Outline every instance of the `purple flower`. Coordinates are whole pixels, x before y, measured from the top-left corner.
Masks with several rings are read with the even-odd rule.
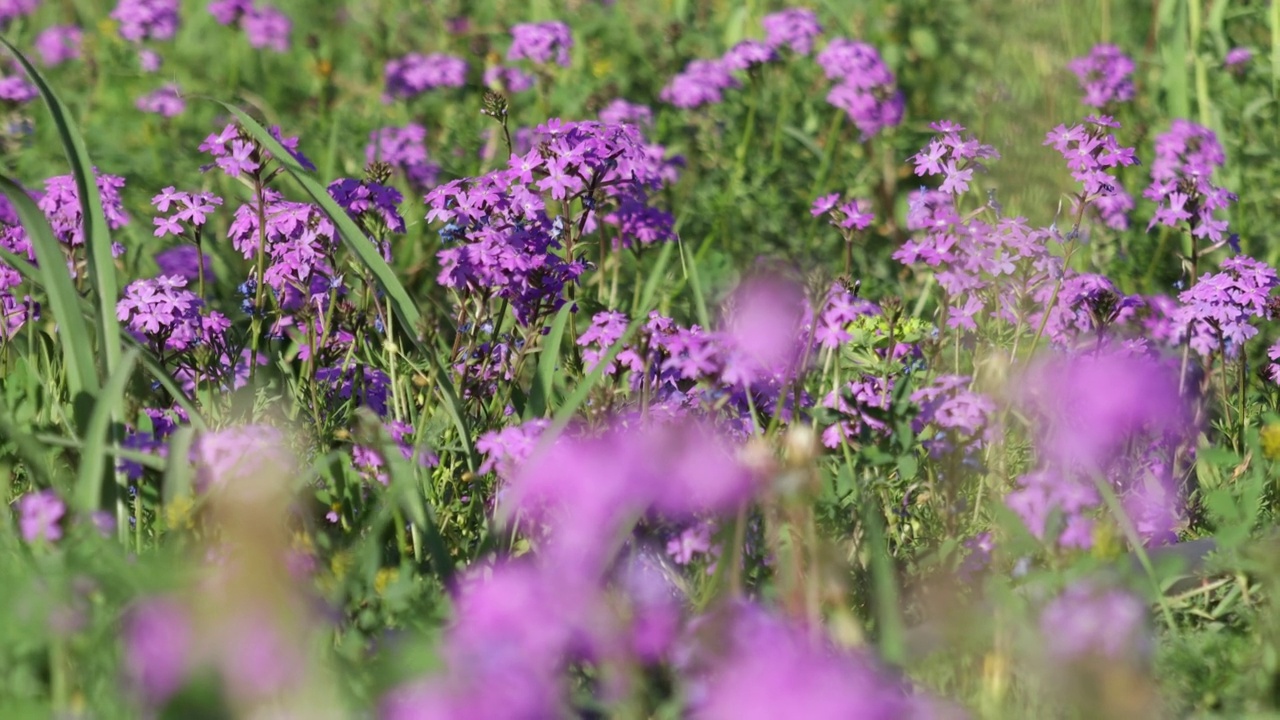
[[[1237,47],[1230,50],[1224,57],[1223,64],[1226,69],[1234,71],[1238,71],[1243,70],[1243,67],[1252,60],[1254,54],[1251,49],[1244,47]]]
[[[365,151],[366,162],[383,161],[402,171],[414,190],[423,191],[435,185],[439,172],[439,166],[429,161],[425,143],[427,132],[423,126],[411,123],[403,127],[385,127],[370,133],[370,139]]]
[[[1087,105],[1100,108],[1131,100],[1136,92],[1131,77],[1135,67],[1134,62],[1116,46],[1107,44],[1099,44],[1093,48],[1089,55],[1073,59],[1068,64],[1068,69],[1078,77],[1081,88],[1085,95],[1083,102]]]
[[[411,99],[425,92],[439,88],[455,88],[465,86],[468,66],[464,60],[454,56],[438,53],[422,55],[415,52],[386,63],[385,78],[386,89],[382,100],[388,103],[397,98]]]
[[[182,277],[190,284],[197,283],[199,276],[197,261],[197,255],[201,256],[203,260],[205,281],[212,284],[216,282],[211,259],[209,255],[200,253],[194,245],[183,244],[157,253],[155,259],[162,275],[166,275]]]
[[[1085,203],[1089,203],[1098,198],[1115,194],[1117,182],[1111,173],[1116,168],[1134,165],[1137,161],[1133,148],[1121,147],[1108,129],[1119,128],[1118,123],[1105,116],[1098,117],[1090,116],[1083,124],[1070,126],[1061,125],[1047,134],[1044,144],[1053,146],[1064,158],[1075,179],[1083,184],[1085,196]]]
[[[1147,606],[1142,600],[1123,590],[1098,588],[1085,584],[1077,584],[1070,587],[1045,607],[1040,618],[1040,625],[1046,641],[1045,646],[1051,658],[1062,662],[1139,661],[1149,657],[1152,651],[1152,640],[1147,625]]]
[[[840,718],[863,718],[867,720],[888,720],[912,716],[912,702],[904,689],[865,655],[844,653],[811,638],[810,632],[746,603],[726,609],[727,618],[712,618],[711,636],[694,648],[693,667],[681,670],[681,675],[690,677],[693,717],[703,720],[757,720],[786,717],[832,720]]]
[[[859,129],[864,139],[875,136],[882,128],[896,126],[901,122],[905,106],[904,96],[897,88],[895,75],[889,70],[876,50],[867,44],[836,37],[816,58],[828,78],[838,82],[827,95],[827,101],[834,106],[845,111]]]
[[[84,233],[80,202],[74,179],[71,175],[51,177],[45,181],[45,194],[38,200],[38,205],[48,219],[55,235],[60,242],[73,247],[84,245]],[[108,227],[114,230],[126,225],[130,220],[124,209],[120,193],[126,184],[123,177],[98,173],[95,167],[94,171]]]
[[[271,6],[264,6],[250,11],[241,18],[240,23],[252,48],[267,48],[279,53],[285,53],[289,48],[292,25],[290,18],[283,12]]]
[[[648,106],[631,103],[623,99],[614,99],[600,111],[599,116],[600,121],[607,124],[631,124],[637,126],[643,131],[647,131],[652,127],[653,119],[653,112]]]
[[[569,51],[574,45],[570,29],[566,24],[556,21],[538,23],[523,23],[514,25],[511,29],[512,43],[506,55],[508,62],[526,59],[541,66],[552,61],[563,67],[568,67],[570,63]]]
[[[138,49],[139,66],[142,71],[148,73],[155,73],[161,68],[162,62],[161,56],[156,52],[149,49]]]
[[[1152,183],[1142,195],[1161,206],[1148,225],[1148,231],[1157,224],[1175,227],[1185,223],[1194,237],[1219,243],[1227,229],[1227,221],[1215,218],[1215,213],[1228,207],[1237,198],[1234,194],[1212,183],[1213,172],[1225,162],[1225,153],[1213,131],[1188,120],[1175,119],[1169,131],[1156,136],[1155,157],[1151,170]]]
[[[1180,305],[1172,314],[1176,342],[1190,342],[1192,349],[1206,356],[1216,351],[1237,354],[1245,342],[1259,333],[1253,321],[1267,318],[1270,293],[1280,283],[1275,270],[1265,263],[1241,254],[1222,262],[1223,273],[1206,274],[1193,287],[1179,294]]]
[[[254,174],[261,173],[266,163],[273,159],[271,153],[244,134],[236,124],[226,124],[219,133],[208,135],[198,149],[211,155],[216,160],[213,165],[202,166],[202,172],[216,166],[223,170],[229,177],[237,177],[243,174]],[[271,126],[268,131],[304,169],[314,171],[316,166],[299,150],[299,139],[295,137],[284,137],[279,126]]]
[[[761,20],[765,31],[767,44],[775,50],[785,46],[800,55],[808,55],[812,49],[813,41],[823,30],[814,12],[805,8],[792,8],[767,15]]]
[[[117,317],[128,329],[148,342],[158,351],[181,352],[200,346],[220,345],[223,333],[230,324],[221,314],[214,312],[204,315],[199,312],[204,302],[185,288],[187,281],[184,277],[163,275],[150,280],[137,280],[125,287],[124,297],[117,304]]]
[[[24,79],[18,76],[6,76],[0,75],[0,100],[18,105],[28,103],[40,96],[38,90]]]
[[[136,101],[136,107],[143,112],[155,113],[167,118],[176,116],[185,111],[186,106],[185,101],[181,94],[180,88],[175,84],[169,83],[151,93],[139,97]]]
[[[705,554],[710,552],[712,547],[711,540],[712,527],[709,523],[699,522],[686,528],[668,542],[666,546],[667,553],[677,565],[687,565],[692,561],[695,554]]]
[[[52,67],[68,61],[80,58],[83,32],[78,26],[70,25],[48,27],[38,35],[35,41],[35,47],[44,65]]]
[[[729,70],[744,71],[777,60],[778,56],[775,49],[769,45],[758,40],[747,39],[738,43],[723,55],[722,62]]]
[[[123,625],[124,663],[129,680],[148,707],[159,707],[183,686],[191,670],[196,646],[194,629],[186,608],[175,599],[164,597],[151,597],[135,604],[126,614]]]
[[[214,0],[207,5],[207,9],[217,22],[223,25],[231,25],[253,9],[255,3],[254,0]]]
[[[0,0],[0,29],[4,29],[9,23],[20,16],[32,14],[40,4],[40,0]]]
[[[518,68],[506,66],[491,66],[484,71],[484,84],[494,90],[509,94],[515,94],[527,91],[533,88],[535,80],[533,76]]]
[[[681,109],[690,109],[710,104],[717,104],[722,101],[722,90],[738,87],[740,83],[731,75],[731,69],[722,60],[693,60],[686,67],[684,71],[671,79],[658,95],[661,100]]]
[[[965,128],[948,121],[939,121],[929,126],[941,135],[930,143],[928,147],[910,158],[916,167],[915,174],[919,176],[944,175],[944,180],[940,189],[943,194],[957,195],[967,191],[974,169],[985,169],[980,160],[985,159],[999,159],[999,154],[992,146],[981,144],[971,135],[966,138],[961,135]]]
[[[120,23],[119,34],[125,39],[136,43],[147,39],[166,40],[171,39],[176,33],[179,23],[179,0],[120,0],[110,17]]]
[[[270,483],[263,484],[262,479],[270,477],[279,478],[292,471],[294,460],[283,433],[274,427],[263,425],[247,425],[200,433],[193,446],[196,469],[195,486],[198,492],[233,491],[250,498],[255,492],[270,491]]]
[[[40,541],[55,542],[63,536],[60,522],[66,511],[66,506],[54,491],[46,489],[41,491],[23,495],[17,502],[20,529],[23,539],[30,544]]]

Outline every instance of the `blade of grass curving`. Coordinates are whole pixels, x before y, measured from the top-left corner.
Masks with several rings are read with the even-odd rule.
[[[7,40],[0,38],[38,89],[51,113],[75,180],[82,214],[90,280],[97,294],[98,310],[95,319],[99,331],[101,368],[100,377],[109,377],[119,361],[121,351],[119,326],[115,311],[118,293],[110,235],[93,169],[83,138],[73,123],[66,107],[32,63]]]
[[[190,426],[178,429],[171,435],[163,478],[162,495],[163,501],[167,504],[180,497],[189,497],[193,495],[193,469],[188,457],[196,434]]]
[[[89,338],[91,337],[80,311],[80,298],[67,271],[60,244],[55,238],[45,216],[20,186],[5,176],[0,176],[0,191],[7,195],[25,228],[39,264],[38,282],[44,287],[61,341],[70,393],[73,398],[83,393],[97,395],[99,388],[98,375]],[[23,258],[11,264],[21,272],[34,280],[35,274],[27,275],[32,269]]]
[[[131,349],[116,367],[98,395],[86,429],[83,435],[74,497],[78,510],[87,513],[99,508],[114,506],[115,485],[103,483],[107,470],[106,448],[110,439],[111,421],[123,405],[128,382],[140,354],[138,350]]]
[[[205,425],[199,412],[181,390],[172,377],[147,348],[130,335],[124,335],[125,344],[140,351],[140,361],[142,365],[188,415],[193,426],[202,430]],[[0,261],[6,262],[32,283],[45,290],[46,294],[51,294],[49,285],[43,269],[34,267],[25,258],[0,247]],[[78,310],[81,332],[87,333],[87,327],[83,323],[84,319],[92,317],[94,311],[89,302],[71,289],[71,295]],[[53,278],[56,283],[62,277],[70,287],[70,278],[64,274],[55,273]],[[77,344],[63,342],[64,349],[77,349]],[[83,344],[83,352],[91,354],[87,344]],[[58,322],[59,330],[65,327],[65,323]],[[96,386],[97,378],[96,374],[91,377]],[[55,321],[58,316],[55,310]]]
[[[459,398],[448,372],[434,352],[416,335],[422,325],[422,318],[413,301],[390,267],[360,229],[330,196],[325,188],[312,178],[290,153],[258,123],[242,111],[230,104],[219,102],[294,178],[328,216],[338,230],[345,245],[373,275],[380,288],[390,300],[392,308],[414,346],[427,357],[436,373],[437,387],[443,397],[445,408],[458,431],[467,450],[467,460],[473,471],[479,464]]]
[[[567,302],[558,312],[552,323],[551,329],[544,339],[539,359],[536,380],[529,399],[529,417],[543,417],[550,406],[552,395],[555,372],[560,360],[562,342],[572,308]]]

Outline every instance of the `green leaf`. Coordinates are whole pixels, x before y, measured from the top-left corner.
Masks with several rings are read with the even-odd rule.
[[[189,427],[178,427],[170,437],[168,451],[163,479],[163,501],[167,504],[180,497],[191,497],[194,493],[193,469],[189,454],[196,433]]]
[[[32,279],[39,277],[47,295],[62,347],[70,394],[73,398],[85,393],[95,397],[99,390],[99,381],[90,340],[91,336],[80,312],[80,298],[67,271],[65,259],[60,246],[43,214],[21,187],[5,176],[0,176],[0,191],[7,195],[26,230],[39,265],[38,275],[24,259],[13,258],[9,261],[20,272]]]
[[[124,406],[124,397],[128,381],[139,355],[138,350],[130,350],[109,377],[98,396],[83,437],[75,495],[76,507],[86,513],[99,508],[103,502],[109,506],[114,504],[114,485],[108,485],[113,492],[104,497],[104,478],[107,471],[107,455],[104,451],[108,444],[112,417],[118,414],[120,408]]]
[[[437,387],[444,401],[445,408],[457,429],[466,451],[469,468],[475,470],[479,463],[458,395],[450,379],[450,373],[431,349],[417,335],[423,321],[413,300],[373,244],[328,193],[275,138],[247,114],[230,104],[218,102],[236,117],[242,127],[259,142],[325,212],[338,230],[345,245],[373,275],[380,288],[388,298],[401,327],[412,343],[429,361],[436,373]]]
[[[536,380],[530,394],[528,406],[528,417],[543,417],[550,406],[556,369],[560,363],[561,347],[564,335],[573,306],[567,303],[561,307],[553,321],[550,331],[544,338],[539,360]]]
[[[34,65],[6,39],[0,38],[38,89],[49,109],[75,179],[84,224],[85,244],[88,250],[88,268],[91,283],[97,293],[98,312],[95,318],[100,342],[101,377],[110,376],[119,361],[121,349],[119,327],[115,311],[118,295],[114,261],[111,251],[111,239],[92,165],[83,138],[73,123],[67,109]]]

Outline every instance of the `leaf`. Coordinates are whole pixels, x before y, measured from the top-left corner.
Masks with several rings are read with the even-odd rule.
[[[436,355],[417,335],[423,321],[413,300],[375,247],[328,193],[269,132],[249,116],[231,104],[218,102],[236,117],[242,127],[254,137],[295,180],[328,216],[338,230],[345,245],[373,275],[379,287],[390,300],[393,311],[411,342],[429,361],[436,373],[438,389],[443,398],[445,409],[452,419],[467,452],[467,463],[473,471],[479,464],[460,401],[447,370]]]
[[[560,362],[561,349],[563,338],[573,306],[567,303],[561,307],[553,321],[550,331],[544,338],[539,360],[536,379],[529,398],[528,409],[529,417],[543,417],[549,407],[553,389],[553,384],[556,370]]]
[[[39,72],[22,53],[4,38],[0,38],[38,89],[49,109],[75,179],[84,224],[85,244],[88,249],[88,267],[91,283],[98,296],[98,312],[95,318],[100,342],[101,377],[110,376],[119,361],[121,349],[119,326],[115,311],[118,293],[110,235],[92,166],[83,138],[71,120],[68,110]]]
[[[67,271],[61,248],[43,214],[21,187],[7,177],[0,175],[0,191],[7,195],[25,228],[39,264],[38,271],[33,269],[24,258],[6,255],[16,270],[32,279],[37,277],[45,290],[61,342],[70,395],[74,398],[83,393],[96,396],[99,390],[99,380],[90,341],[91,336],[80,312],[80,298]]]
[[[78,509],[86,513],[99,508],[104,503],[108,506],[114,504],[114,486],[107,486],[113,491],[104,496],[104,480],[107,470],[107,455],[104,451],[108,443],[112,419],[124,405],[127,383],[139,356],[137,349],[129,351],[109,377],[98,396],[83,436],[75,494],[75,501]]]

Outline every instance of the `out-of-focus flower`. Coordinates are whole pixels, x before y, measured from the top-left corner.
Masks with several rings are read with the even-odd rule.
[[[553,61],[563,67],[568,67],[570,63],[569,51],[573,46],[573,39],[569,26],[557,21],[538,23],[523,23],[514,25],[511,30],[512,42],[506,57],[509,62],[525,59],[540,65],[546,64]]]
[[[823,30],[814,12],[805,8],[791,8],[764,16],[762,24],[765,31],[767,44],[775,50],[786,46],[799,55],[807,55],[812,51],[813,41]]]
[[[136,43],[147,39],[166,40],[173,38],[179,26],[179,0],[121,0],[109,16],[119,23],[119,34],[125,39]]]
[[[1152,183],[1142,194],[1160,206],[1148,225],[1148,231],[1157,224],[1175,228],[1184,223],[1195,238],[1221,242],[1227,229],[1227,220],[1215,218],[1215,213],[1226,208],[1236,200],[1236,195],[1212,183],[1214,170],[1225,162],[1225,153],[1213,131],[1188,120],[1174,119],[1170,130],[1157,136],[1155,142],[1155,157],[1151,170]]]
[[[50,67],[59,65],[70,60],[79,59],[81,55],[81,47],[83,32],[78,26],[70,25],[48,27],[38,35],[35,41],[35,47],[45,65]]]
[[[1140,662],[1152,653],[1152,641],[1147,625],[1147,607],[1140,599],[1123,590],[1098,588],[1087,584],[1077,584],[1070,587],[1048,605],[1041,614],[1040,623],[1045,642],[1044,647],[1052,658],[1059,661],[1099,661],[1104,660]]]
[[[411,53],[402,57],[388,62],[385,68],[385,79],[386,89],[382,100],[388,103],[397,98],[410,99],[428,91],[440,88],[455,88],[465,86],[468,65],[462,58],[440,53],[426,55]]]
[[[143,112],[154,113],[167,118],[176,116],[185,111],[186,104],[178,85],[170,83],[150,93],[139,97],[136,101],[136,107]]]
[[[1230,50],[1224,57],[1223,64],[1226,69],[1234,71],[1241,71],[1252,59],[1254,55],[1253,51],[1246,47],[1237,47]]]
[[[1134,62],[1115,45],[1101,44],[1094,47],[1089,55],[1073,59],[1068,64],[1068,68],[1078,77],[1081,88],[1085,95],[1083,99],[1084,104],[1099,108],[1130,100],[1134,97],[1135,89],[1131,77],[1135,67]]]
[[[62,538],[62,529],[60,523],[66,511],[66,506],[54,490],[46,490],[25,494],[17,502],[20,529],[23,539],[31,544],[38,541],[54,542]]]
[[[167,597],[151,597],[138,602],[126,614],[123,625],[124,657],[127,676],[134,689],[147,707],[159,707],[183,686],[192,667],[196,649],[195,634],[187,609],[176,599]]]

